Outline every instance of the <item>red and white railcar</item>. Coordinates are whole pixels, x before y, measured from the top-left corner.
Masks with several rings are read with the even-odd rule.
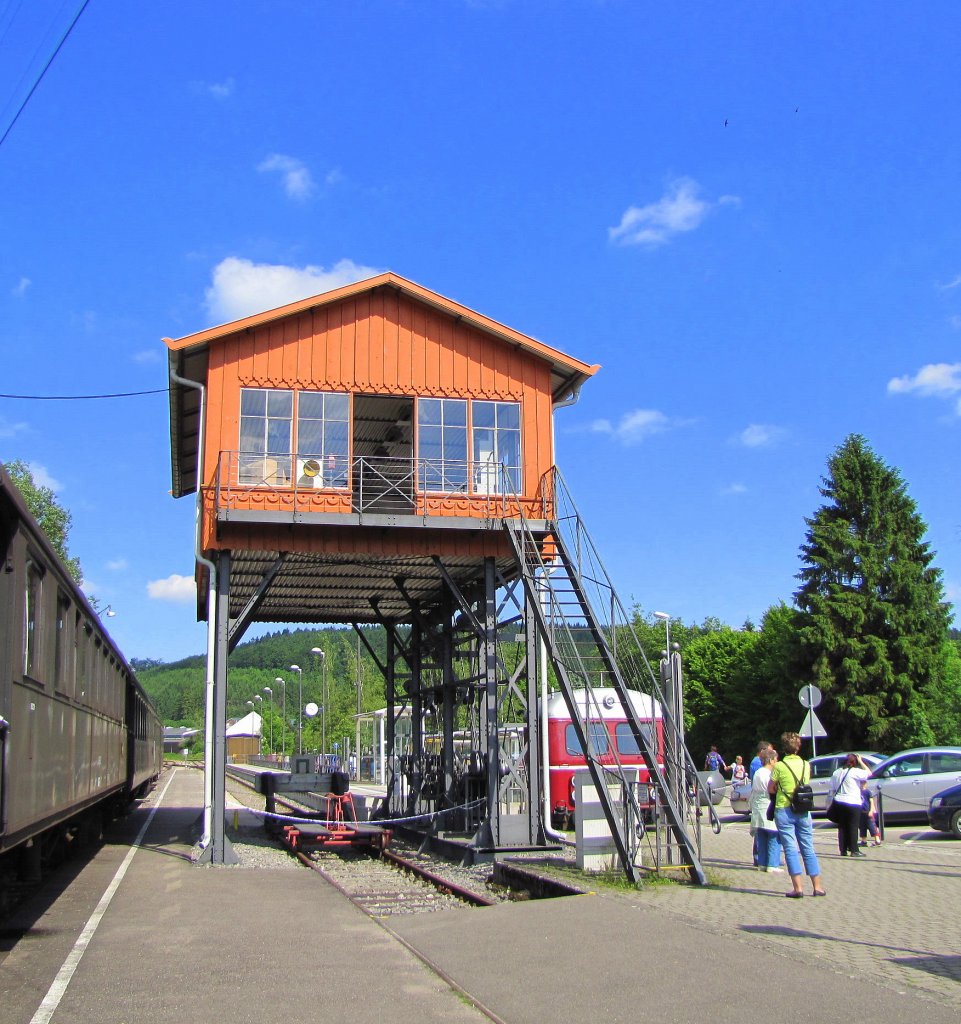
[[[578,708],[584,720],[589,746],[594,759],[602,765],[621,766],[639,769],[640,795],[641,810],[649,809],[652,801],[649,791],[649,771],[620,701],[614,688],[598,688],[574,691]],[[547,717],[550,803],[552,822],[558,827],[570,827],[574,814],[574,775],[588,770],[586,757],[579,741],[563,693],[555,692],[547,699]],[[630,690],[631,702],[644,730],[651,740],[659,763],[663,765],[663,724],[660,704],[650,696]]]

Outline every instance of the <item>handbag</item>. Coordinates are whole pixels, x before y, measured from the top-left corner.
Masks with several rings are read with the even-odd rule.
[[[787,761],[782,762],[796,782],[796,786],[790,798],[790,806],[795,813],[802,814],[811,812],[814,807],[814,794],[811,786],[800,780],[787,763]],[[805,771],[802,767],[802,779]]]
[[[840,804],[833,796],[826,809],[826,816],[828,820],[835,824],[840,825],[845,820],[845,816]],[[838,786],[839,790],[850,769],[848,769],[842,777]]]

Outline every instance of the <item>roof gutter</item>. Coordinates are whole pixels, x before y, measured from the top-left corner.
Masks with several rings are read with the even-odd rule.
[[[205,688],[205,728],[203,832],[199,845],[202,851],[212,842],[213,786],[213,758],[215,741],[214,686],[214,661],[216,634],[216,625],[212,611],[216,606],[217,570],[215,563],[203,554],[201,539],[202,511],[202,486],[204,479],[205,422],[206,390],[203,384],[180,376],[170,364],[169,372],[170,380],[179,385],[191,388],[200,392],[197,459],[197,476],[195,522],[195,557],[197,562],[207,567],[208,573],[206,675]]]
[[[552,402],[552,410],[568,407],[574,405],[579,399],[581,389],[585,380],[580,380],[577,384],[573,385],[567,397],[556,401]]]

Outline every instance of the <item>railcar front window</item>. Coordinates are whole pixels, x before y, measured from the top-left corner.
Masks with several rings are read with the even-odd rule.
[[[618,753],[629,755],[640,755],[641,749],[628,722],[617,723],[615,730],[615,740]],[[641,723],[641,732],[650,745],[651,739],[651,730],[649,725]]]
[[[600,757],[609,750],[609,735],[603,722],[588,722],[588,740],[592,757]],[[574,725],[570,724],[566,727],[565,738],[566,750],[568,754],[576,756],[583,756],[583,749],[578,739]]]

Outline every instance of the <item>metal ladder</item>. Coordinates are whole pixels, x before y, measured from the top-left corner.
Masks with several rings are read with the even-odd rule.
[[[634,882],[639,878],[631,837],[625,834],[622,818],[609,793],[604,775],[614,773],[624,780],[623,765],[599,764],[592,756],[584,714],[579,710],[574,691],[586,690],[586,708],[599,707],[594,692],[599,687],[614,688],[656,792],[657,819],[665,828],[693,882],[706,885],[706,877],[700,863],[699,836],[685,812],[689,800],[669,784],[663,763],[665,755],[677,759],[671,776],[682,779],[686,788],[694,780],[696,808],[697,771],[682,741],[683,735],[665,702],[658,682],[633,628],[632,620],[619,599],[560,472],[555,468],[545,477],[543,503],[549,515],[534,528],[517,502],[521,513],[503,520],[541,636],[544,641],[601,803],[625,874]],[[644,728],[627,692],[640,691],[661,705],[665,737],[664,750],[657,750],[657,733]],[[639,821],[639,808],[633,807]]]

